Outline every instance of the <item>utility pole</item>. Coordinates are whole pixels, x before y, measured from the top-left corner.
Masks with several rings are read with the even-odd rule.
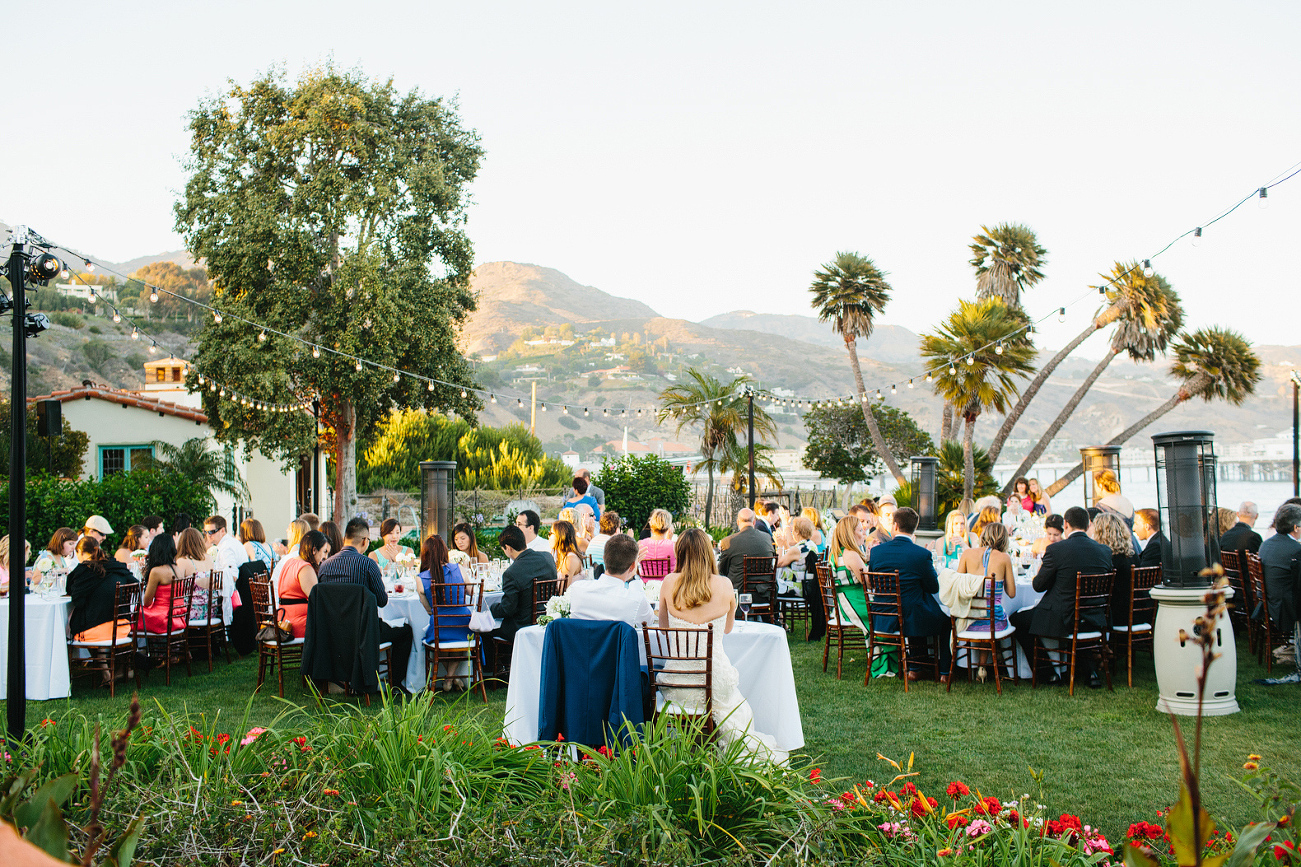
[[[312,404],[315,423],[315,432],[312,477],[312,513],[320,516],[320,416],[321,408],[319,395],[314,395]]]
[[[748,490],[749,507],[753,510],[756,499],[756,489],[754,447],[754,390],[747,388],[747,406],[748,428]]]

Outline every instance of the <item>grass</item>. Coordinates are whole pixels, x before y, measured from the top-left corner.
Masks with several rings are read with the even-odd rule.
[[[847,660],[843,680],[821,670],[821,646],[793,638],[790,645],[808,755],[815,758],[825,778],[889,780],[894,771],[876,753],[904,762],[915,752],[918,788],[939,799],[950,780],[960,780],[1000,798],[1040,791],[1036,777],[1042,774],[1044,802],[1054,811],[1077,813],[1116,841],[1132,821],[1149,820],[1176,800],[1178,763],[1169,717],[1155,710],[1157,693],[1150,657],[1141,658],[1133,690],[1119,678],[1115,692],[1078,689],[1073,698],[1061,687],[1006,686],[1000,698],[991,684],[955,683],[950,694],[934,683],[914,684],[906,695],[900,679],[876,680],[863,687],[864,659]],[[1297,686],[1265,687],[1251,682],[1265,671],[1239,647],[1238,714],[1205,719],[1202,767],[1204,802],[1215,817],[1239,828],[1258,815],[1250,795],[1235,782],[1248,753],[1263,754],[1265,762],[1291,776],[1301,763],[1296,716]],[[141,701],[156,701],[169,710],[221,716],[217,729],[232,731],[243,714],[256,680],[256,657],[246,657],[208,673],[206,663],[197,664],[192,679],[174,670],[170,688],[157,670],[146,679]],[[71,700],[28,703],[28,724],[34,725],[74,707],[87,714],[103,713],[120,720],[131,698],[129,689],[112,698],[84,678],[77,678]],[[253,698],[249,724],[266,725],[287,709],[270,686]],[[504,712],[506,689],[491,690],[487,706],[474,697],[467,706],[497,725]],[[318,712],[295,678],[287,678],[286,699],[311,715]]]

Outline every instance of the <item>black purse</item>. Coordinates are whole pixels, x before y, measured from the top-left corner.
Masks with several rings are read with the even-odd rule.
[[[283,608],[278,608],[276,612],[276,621],[260,628],[255,637],[260,642],[285,643],[293,640],[292,626],[290,622],[283,619],[285,612]]]

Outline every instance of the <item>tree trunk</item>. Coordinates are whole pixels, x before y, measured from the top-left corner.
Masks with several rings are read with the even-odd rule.
[[[1165,403],[1108,441],[1107,445],[1122,445],[1134,435],[1179,405],[1202,391],[1212,382],[1212,378],[1204,373],[1198,373],[1194,378],[1183,386]],[[1049,497],[1053,497],[1083,473],[1083,465],[1081,461],[1064,476],[1060,478],[1045,490]]]
[[[906,480],[893,456],[887,447],[866,397],[866,393],[856,349],[856,341],[850,338],[846,343],[856,384],[857,398],[871,437],[874,447],[899,485],[905,484]]]
[[[334,522],[342,529],[354,514],[357,501],[356,478],[356,417],[355,408],[350,400],[342,399],[333,414],[338,420],[335,425],[336,481],[333,515]]]
[[[996,462],[1004,443],[1030,403],[1040,390],[1049,377],[1066,357],[1091,335],[1115,321],[1120,312],[1120,304],[1113,303],[1093,320],[1090,325],[1059,351],[1043,367],[1021,394],[1016,404],[1007,415],[992,441],[989,451],[991,465]]]
[[[965,420],[965,426],[963,438],[964,468],[964,499],[972,498],[974,489],[974,467],[973,444],[974,426],[977,414],[964,412]]]
[[[1118,354],[1116,350],[1109,350],[1067,403],[1059,414],[1011,476],[1002,493],[1005,498],[1010,495],[1017,478],[1027,475],[1034,464],[1041,456],[1053,439],[1076,409],[1087,392]]]
[[[940,436],[939,438],[941,443],[950,439],[954,413],[952,404],[946,400],[943,409]]]
[[[712,526],[713,516],[712,512],[714,493],[714,481],[713,466],[711,462],[707,467],[707,487],[704,524],[706,528]]]

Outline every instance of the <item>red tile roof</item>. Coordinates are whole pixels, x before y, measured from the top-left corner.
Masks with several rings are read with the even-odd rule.
[[[143,409],[194,421],[198,423],[206,423],[209,419],[202,411],[171,402],[145,396],[144,394],[116,389],[105,386],[84,386],[65,391],[56,391],[49,395],[32,398],[28,402],[52,399],[62,403],[74,400],[95,398],[112,402],[125,406]]]

